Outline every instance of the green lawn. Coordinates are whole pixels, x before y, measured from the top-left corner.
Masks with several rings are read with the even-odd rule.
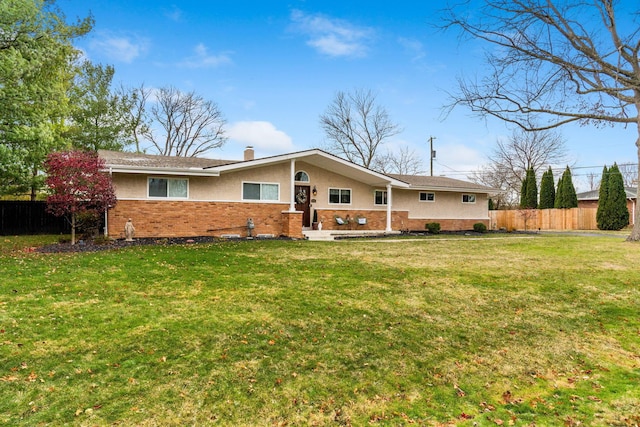
[[[532,237],[506,235],[502,238],[315,242],[297,241],[249,241],[187,246],[138,247],[90,254],[41,254],[19,251],[22,239],[0,237],[0,425],[265,425],[538,425],[593,425],[638,426],[640,416],[640,247],[618,238],[545,235]]]

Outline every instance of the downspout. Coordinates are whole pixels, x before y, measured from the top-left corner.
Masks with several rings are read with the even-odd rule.
[[[291,212],[295,212],[295,159],[291,159],[290,184],[290,206],[289,211]]]
[[[392,190],[391,183],[388,183],[386,187],[387,189],[387,209],[386,226],[386,230],[384,231],[390,232],[392,231],[391,224],[391,218],[392,196]]]
[[[109,206],[106,206],[105,209],[105,217],[104,236],[107,237],[108,237],[108,212]],[[109,167],[109,174],[112,181],[112,167]]]

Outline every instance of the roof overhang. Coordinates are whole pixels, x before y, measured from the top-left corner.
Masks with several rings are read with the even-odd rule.
[[[421,186],[411,186],[411,189],[419,191],[426,191],[449,192],[458,192],[488,194],[496,194],[504,192],[505,190],[498,189],[492,188],[480,188],[474,187],[454,186],[423,185]]]
[[[152,175],[156,174],[159,175],[169,175],[192,176],[218,176],[221,174],[216,170],[212,169],[192,168],[177,168],[155,167],[135,166],[111,165],[107,165],[107,168],[110,173],[143,174]]]
[[[388,185],[400,188],[410,188],[409,184],[405,182],[360,166],[318,149],[304,151],[246,161],[225,165],[212,167],[209,169],[218,171],[222,174],[227,172],[231,172],[256,168],[268,165],[287,163],[294,161],[303,161],[371,186],[377,186],[384,187]]]

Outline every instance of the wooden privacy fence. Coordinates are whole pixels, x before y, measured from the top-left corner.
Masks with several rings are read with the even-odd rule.
[[[572,208],[570,209],[547,209],[541,210],[535,209],[513,210],[495,210],[489,211],[490,223],[490,228],[496,230],[503,229],[510,230],[597,230],[596,216],[597,208]]]
[[[66,234],[70,233],[70,226],[66,219],[49,214],[46,210],[46,203],[40,201],[36,202],[24,201],[0,201],[0,235],[52,234]]]

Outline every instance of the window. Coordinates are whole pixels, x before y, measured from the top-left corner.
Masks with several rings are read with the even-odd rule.
[[[345,189],[329,188],[329,203],[336,204],[351,204],[351,189]]]
[[[465,203],[474,203],[476,202],[476,198],[475,194],[463,194],[462,197],[462,202]]]
[[[303,171],[298,171],[295,175],[295,181],[300,182],[309,182],[309,177],[307,173]]]
[[[429,192],[420,192],[419,195],[419,200],[425,202],[434,202],[435,200],[435,193]]]
[[[257,183],[252,183],[245,182],[243,185],[243,200],[264,200],[275,201],[279,200],[279,184]]]
[[[188,179],[177,179],[155,178],[148,178],[148,196],[151,198],[188,198]]]
[[[386,205],[387,203],[387,191],[381,190],[375,190],[374,203],[376,205]]]

